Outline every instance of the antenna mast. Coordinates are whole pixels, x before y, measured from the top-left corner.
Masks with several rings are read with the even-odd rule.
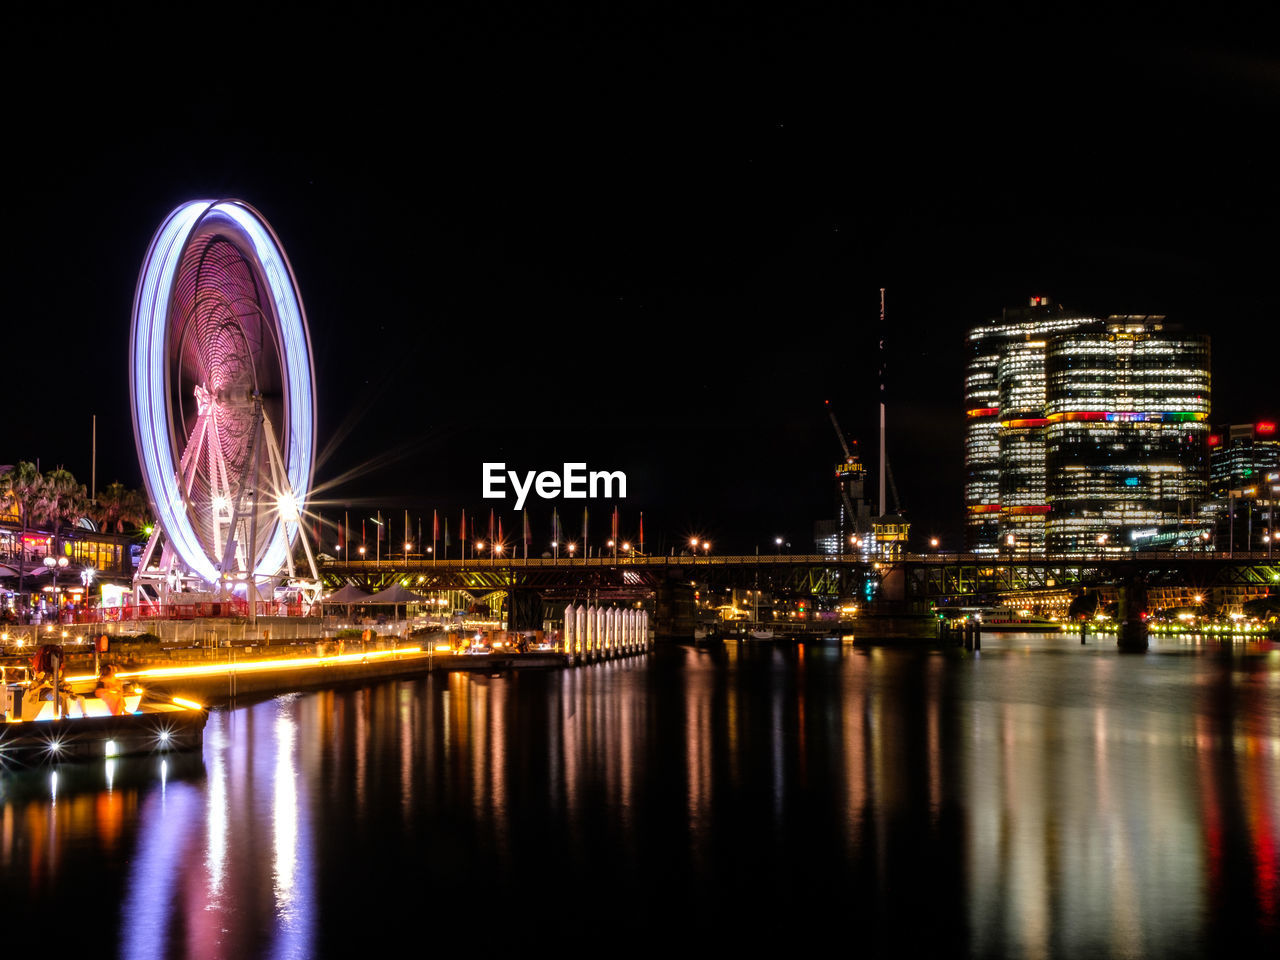
[[[880,378],[879,389],[880,402],[879,407],[879,481],[878,485],[879,497],[879,514],[882,518],[886,513],[886,416],[885,393],[885,343],[884,339],[885,321],[885,288],[880,288],[880,312],[879,369]]]

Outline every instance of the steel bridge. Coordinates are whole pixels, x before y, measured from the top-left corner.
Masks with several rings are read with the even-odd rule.
[[[860,555],[805,555],[639,556],[593,558],[425,559],[342,561],[321,562],[321,575],[330,588],[348,584],[375,591],[399,582],[417,591],[459,590],[479,594],[512,589],[533,590],[550,598],[573,597],[590,590],[602,596],[639,597],[672,582],[701,583],[724,588],[767,589],[777,593],[831,598],[859,595],[869,582],[875,583],[888,600],[940,602],[1050,590],[1072,590],[1140,579],[1149,585],[1211,589],[1225,587],[1280,590],[1280,557],[1237,552],[1234,556],[1198,553],[1153,553],[1097,558],[1003,558],[966,554],[907,554],[889,561],[872,561]]]

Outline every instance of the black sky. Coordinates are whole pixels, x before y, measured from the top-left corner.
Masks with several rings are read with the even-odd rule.
[[[357,472],[330,492],[327,510],[480,511],[480,462],[499,459],[521,469],[554,467],[567,458],[629,474],[624,529],[644,510],[648,541],[699,532],[730,548],[766,547],[778,533],[807,546],[812,521],[834,509],[829,470],[840,454],[821,402],[831,398],[849,433],[874,448],[878,287],[888,287],[891,461],[916,533],[960,540],[963,332],[1034,293],[1088,311],[1158,313],[1213,336],[1215,422],[1276,417],[1280,302],[1274,133],[1280,109],[1280,65],[1248,22],[1214,25],[1171,14],[1158,24],[919,14],[894,19],[799,7],[770,19],[688,14],[683,6],[620,6],[608,12],[376,19],[312,11],[299,28],[189,45],[160,58],[145,38],[110,49],[96,42],[95,31],[128,32],[126,23],[57,21],[36,25],[10,66],[7,367],[10,375],[0,462],[39,458],[89,479],[89,414],[99,416],[98,482],[140,483],[129,418],[126,359],[134,281],[151,234],[172,207],[194,197],[239,197],[257,206],[279,233],[299,278],[316,354],[323,482]],[[603,532],[608,505],[593,503],[593,527]],[[537,528],[546,528],[549,505],[534,505]]]

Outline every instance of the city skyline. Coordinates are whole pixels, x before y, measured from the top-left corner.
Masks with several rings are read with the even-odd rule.
[[[26,364],[29,401],[6,435],[5,460],[36,458],[89,477],[89,415],[98,414],[98,482],[139,483],[123,375],[134,282],[151,232],[170,209],[191,197],[235,196],[257,206],[275,227],[294,265],[316,347],[321,485],[363,470],[331,491],[326,513],[350,503],[383,510],[481,508],[481,462],[502,460],[526,470],[579,460],[626,471],[632,485],[622,510],[674,538],[689,530],[741,548],[812,540],[812,523],[837,510],[830,467],[842,457],[822,404],[828,399],[871,465],[876,444],[879,288],[887,287],[890,461],[916,536],[958,546],[963,533],[962,368],[965,330],[1036,294],[1093,314],[1152,313],[1213,336],[1213,423],[1276,419],[1275,363],[1275,188],[1252,131],[1276,106],[1275,88],[1256,81],[1252,54],[1211,46],[1161,49],[1139,74],[1116,47],[1094,51],[1107,76],[1035,77],[1017,87],[928,34],[912,60],[919,74],[892,73],[903,98],[946,76],[966,101],[994,105],[980,116],[911,99],[913,110],[886,108],[850,79],[813,102],[791,94],[710,114],[671,107],[666,96],[622,99],[602,113],[581,101],[557,117],[519,105],[492,117],[454,109],[425,126],[402,122],[420,86],[392,90],[367,117],[303,98],[278,123],[258,124],[202,98],[172,127],[124,125],[120,107],[70,106],[53,121],[37,103],[19,106],[24,182],[15,217],[29,232],[10,268],[28,281],[17,291],[11,349]],[[1112,145],[1154,134],[1168,139],[1158,163],[1119,161]],[[894,31],[885,52],[855,66],[864,80],[913,41]],[[84,217],[92,197],[92,239],[71,228]],[[844,112],[824,111],[843,91],[853,98]]]

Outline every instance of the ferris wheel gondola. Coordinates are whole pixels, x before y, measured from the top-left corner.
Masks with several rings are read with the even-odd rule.
[[[311,488],[315,460],[314,369],[306,319],[291,266],[272,228],[254,208],[236,199],[183,203],[168,216],[151,241],[135,291],[130,347],[130,382],[135,440],[156,523],[135,575],[135,592],[141,601],[146,586],[163,601],[178,589],[229,595],[241,590],[257,600],[261,583],[273,584],[283,574],[299,585],[307,606],[315,601],[321,585],[301,517]],[[299,577],[294,562],[294,543],[302,540],[311,578]]]

